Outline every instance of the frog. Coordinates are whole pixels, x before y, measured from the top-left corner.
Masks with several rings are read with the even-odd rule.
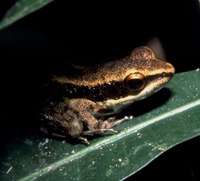
[[[125,116],[120,119],[116,119],[116,117],[123,109],[132,104],[148,97],[155,93],[165,86],[172,78],[175,72],[173,65],[168,62],[162,61],[156,58],[152,50],[144,45],[136,48],[127,56],[120,59],[99,64],[94,66],[83,68],[78,68],[70,73],[54,75],[50,78],[48,89],[52,90],[42,107],[40,113],[42,125],[41,126],[41,130],[44,134],[65,139],[69,137],[73,139],[79,140],[90,146],[90,144],[88,137],[97,135],[101,135],[106,132],[119,133],[113,128],[116,126],[124,122],[133,118],[133,116]]]

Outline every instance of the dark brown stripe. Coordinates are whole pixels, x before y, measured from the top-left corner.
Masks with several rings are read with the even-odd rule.
[[[78,86],[71,84],[65,84],[55,83],[52,85],[51,86],[52,93],[57,97],[59,96],[63,97],[76,98],[84,98],[89,99],[95,101],[103,101],[109,99],[107,98],[114,99],[118,99],[122,94],[122,90],[124,89],[122,83],[116,82],[112,82],[111,85],[107,84],[100,85],[92,87],[90,86]]]

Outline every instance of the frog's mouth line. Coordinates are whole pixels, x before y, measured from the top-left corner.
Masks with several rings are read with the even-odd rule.
[[[168,73],[164,72],[162,73],[148,76],[147,79],[148,82],[158,81],[159,79],[168,78],[170,78],[167,80],[171,80],[172,76],[173,78],[174,73]]]

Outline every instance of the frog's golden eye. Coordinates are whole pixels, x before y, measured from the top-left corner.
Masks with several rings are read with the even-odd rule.
[[[143,89],[145,85],[145,76],[143,74],[139,73],[132,73],[130,74],[125,78],[124,83],[125,86],[128,90],[133,91],[138,91]]]

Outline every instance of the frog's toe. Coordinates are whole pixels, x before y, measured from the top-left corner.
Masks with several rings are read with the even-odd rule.
[[[78,137],[78,139],[84,142],[84,144],[85,142],[87,146],[88,145],[89,147],[90,143],[87,139],[88,138],[83,137],[79,136],[81,137]]]

